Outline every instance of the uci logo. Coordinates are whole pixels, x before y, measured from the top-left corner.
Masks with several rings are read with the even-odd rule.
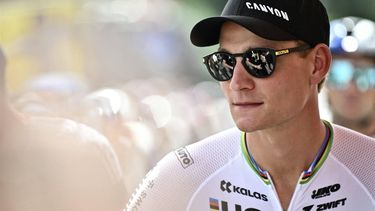
[[[213,198],[209,198],[209,202],[210,208],[211,211],[261,211],[255,208],[245,208],[243,209],[241,205],[237,204],[231,205],[233,206],[228,205],[228,202],[224,201],[221,201],[217,199]]]

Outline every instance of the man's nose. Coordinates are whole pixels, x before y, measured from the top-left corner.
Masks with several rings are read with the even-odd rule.
[[[245,68],[242,62],[242,58],[236,58],[236,64],[233,71],[233,75],[230,81],[229,80],[230,86],[229,86],[232,90],[236,90],[237,91],[243,89],[255,89],[254,76],[250,75]]]

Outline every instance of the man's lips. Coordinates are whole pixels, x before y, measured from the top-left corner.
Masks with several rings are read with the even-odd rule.
[[[232,105],[238,107],[236,106],[241,107],[250,107],[259,106],[263,104],[263,102],[233,102]]]

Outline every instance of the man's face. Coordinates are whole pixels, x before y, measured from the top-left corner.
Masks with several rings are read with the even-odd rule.
[[[333,114],[349,121],[360,121],[368,118],[374,114],[375,106],[375,88],[373,86],[375,82],[375,62],[371,59],[363,57],[345,56],[343,57],[335,57],[334,60],[327,83],[327,95]]]
[[[228,81],[220,82],[221,87],[229,103],[232,116],[238,128],[247,132],[270,128],[285,123],[299,119],[310,112],[309,106],[311,106],[313,97],[312,93],[316,93],[316,86],[311,86],[309,80],[309,74],[312,72],[314,64],[297,53],[294,53],[276,58],[276,70],[270,77],[264,78],[256,78],[247,72],[241,63],[242,58],[237,57],[237,63],[234,70],[232,79]],[[281,49],[295,47],[301,45],[294,41],[287,41],[279,42],[267,40],[258,36],[239,25],[229,22],[223,25],[220,36],[220,49],[233,54],[245,52],[250,48],[263,47],[275,49]]]

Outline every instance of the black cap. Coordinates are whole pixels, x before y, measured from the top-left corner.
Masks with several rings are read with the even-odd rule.
[[[313,46],[319,43],[323,43],[329,46],[329,19],[325,8],[319,0],[228,0],[222,12],[221,16],[207,18],[197,23],[192,29],[190,37],[193,44],[200,47],[218,44],[219,40],[221,27],[224,22],[231,21],[236,23],[246,28],[261,37],[266,39],[279,41],[294,40],[301,40]]]

